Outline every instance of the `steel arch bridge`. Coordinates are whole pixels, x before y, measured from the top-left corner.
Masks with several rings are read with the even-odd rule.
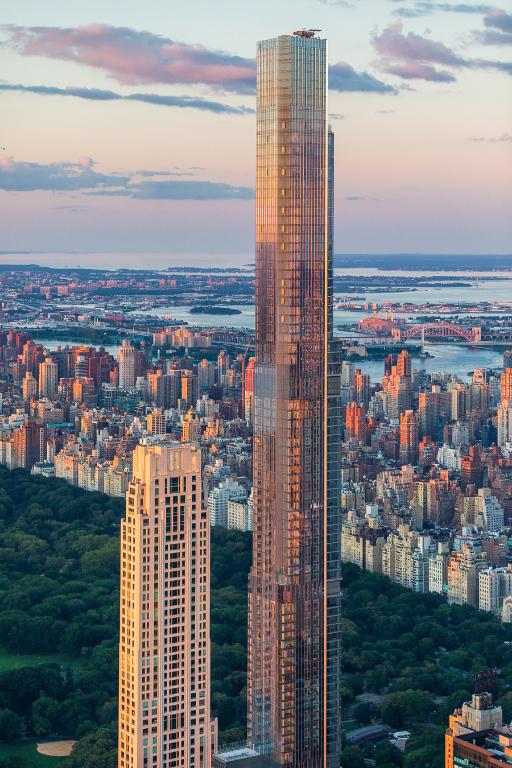
[[[436,323],[426,323],[414,326],[400,333],[400,340],[406,340],[419,337],[423,338],[427,337],[444,338],[460,337],[469,343],[481,341],[481,331],[480,327],[466,328],[453,323],[441,322]]]

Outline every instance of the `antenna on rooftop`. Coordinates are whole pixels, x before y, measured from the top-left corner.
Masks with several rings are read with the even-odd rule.
[[[296,36],[306,38],[312,38],[314,37],[316,32],[318,32],[322,31],[321,29],[317,29],[309,28],[310,29],[306,29],[298,30],[293,33],[295,37]]]

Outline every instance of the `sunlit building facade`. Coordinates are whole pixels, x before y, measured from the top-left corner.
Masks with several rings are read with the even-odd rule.
[[[332,353],[333,137],[327,125],[327,43],[308,31],[259,42],[257,58],[256,329],[254,381],[254,451],[253,562],[249,580],[248,734],[250,746],[266,756],[266,764],[291,768],[325,768],[339,765],[340,671],[340,563],[339,446],[341,430],[340,377]]]
[[[119,768],[210,768],[212,752],[216,745],[216,723],[210,721],[209,562],[209,527],[208,514],[201,504],[201,466],[200,451],[196,446],[171,442],[163,437],[143,438],[133,453],[133,475],[127,492],[126,517],[121,524],[121,579],[119,677]]]

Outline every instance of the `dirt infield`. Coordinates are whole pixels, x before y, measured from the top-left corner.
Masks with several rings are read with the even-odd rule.
[[[71,740],[64,740],[60,741],[37,743],[37,752],[44,755],[54,757],[65,757],[70,755],[73,747],[76,742]]]

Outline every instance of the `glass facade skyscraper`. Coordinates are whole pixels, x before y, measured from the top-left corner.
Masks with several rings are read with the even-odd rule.
[[[250,744],[268,757],[268,764],[293,768],[330,768],[339,765],[340,671],[340,510],[339,498],[340,381],[332,353],[333,137],[327,123],[327,43],[308,30],[258,43],[257,60],[256,327],[256,358],[254,372],[254,464],[253,561],[249,582],[248,732]]]

